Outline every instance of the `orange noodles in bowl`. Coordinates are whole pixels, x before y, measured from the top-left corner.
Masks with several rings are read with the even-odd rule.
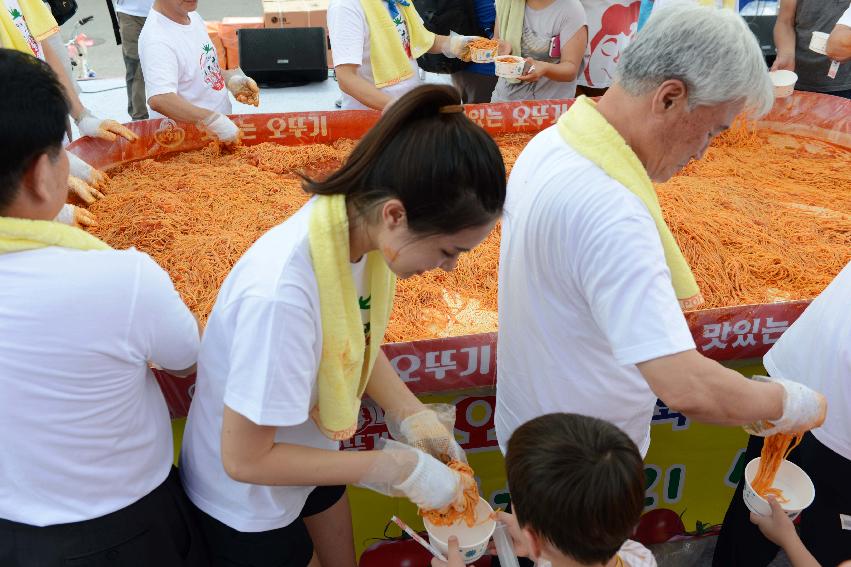
[[[756,475],[751,483],[753,490],[760,496],[765,498],[771,494],[779,503],[787,503],[788,499],[784,497],[781,490],[772,486],[778,471],[782,463],[796,446],[800,443],[804,433],[786,434],[781,433],[766,437],[761,453],[759,465]]]
[[[468,43],[468,47],[471,49],[494,50],[498,49],[499,41],[495,39],[480,38],[476,38]]]
[[[458,523],[462,518],[468,526],[472,527],[476,525],[476,510],[479,500],[479,494],[478,487],[473,476],[473,469],[464,462],[454,460],[449,462],[447,466],[461,475],[461,480],[464,487],[463,492],[463,510],[459,510],[451,505],[439,510],[424,510],[420,509],[419,514],[435,526],[449,526]]]

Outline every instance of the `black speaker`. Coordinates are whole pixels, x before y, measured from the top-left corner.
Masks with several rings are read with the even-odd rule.
[[[326,80],[328,76],[326,53],[326,34],[324,28],[318,27],[309,28],[283,28],[253,29],[247,28],[238,30],[238,38],[240,66],[245,74],[261,84],[272,86],[290,86]]]

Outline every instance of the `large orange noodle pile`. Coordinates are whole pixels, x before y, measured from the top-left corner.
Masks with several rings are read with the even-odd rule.
[[[851,151],[818,140],[767,131],[753,132],[741,126],[717,139],[703,160],[690,164],[683,173],[657,188],[665,215],[695,274],[709,307],[811,298],[820,293],[851,257]],[[265,231],[287,218],[307,200],[295,171],[304,170],[317,176],[341,164],[355,143],[347,139],[329,145],[282,146],[266,143],[224,154],[214,145],[157,161],[147,160],[116,168],[104,190],[106,198],[90,206],[101,224],[91,231],[118,249],[133,246],[152,255],[170,274],[188,306],[203,320],[208,316],[222,281],[243,252]],[[461,258],[452,274],[436,270],[399,283],[393,315],[385,339],[398,341],[494,331],[497,324],[496,303],[499,227],[481,245]],[[510,134],[497,137],[509,171],[531,134]]]
[[[758,470],[751,484],[754,491],[762,497],[773,496],[781,503],[785,503],[789,500],[784,498],[781,490],[772,486],[782,462],[801,441],[803,433],[795,434],[777,434],[766,437],[762,448]]]
[[[464,501],[463,510],[457,510],[451,505],[444,509],[438,510],[419,510],[420,515],[436,526],[451,526],[463,519],[470,528],[476,525],[476,510],[479,500],[478,486],[473,478],[473,471],[469,465],[463,462],[453,460],[448,463],[448,467],[463,476],[464,492]]]

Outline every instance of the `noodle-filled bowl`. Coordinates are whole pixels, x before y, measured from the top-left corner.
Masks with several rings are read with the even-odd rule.
[[[486,553],[489,541],[495,529],[496,522],[493,518],[493,510],[486,500],[480,498],[475,513],[476,520],[473,526],[468,526],[463,517],[459,518],[457,522],[447,526],[438,526],[433,524],[424,516],[423,521],[431,544],[444,554],[448,555],[448,540],[453,535],[458,538],[460,550],[465,564],[470,564],[476,561]]]
[[[782,508],[793,521],[805,508],[812,504],[815,494],[814,486],[808,475],[798,466],[787,460],[783,460],[778,470],[772,486],[780,490],[785,501],[779,500]],[[759,467],[760,457],[750,460],[744,471],[745,483],[743,494],[743,498],[748,509],[752,512],[762,516],[771,516],[771,509],[769,503],[765,498],[756,493],[751,484],[757,473]]]

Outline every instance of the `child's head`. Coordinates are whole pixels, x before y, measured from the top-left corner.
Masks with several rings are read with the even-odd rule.
[[[505,168],[498,146],[488,134],[464,114],[458,91],[447,85],[423,85],[406,94],[393,104],[357,145],[343,166],[324,180],[305,180],[305,188],[308,192],[322,195],[345,194],[348,203],[368,226],[391,269],[402,278],[434,268],[452,269],[459,254],[476,246],[487,236],[502,213],[506,190]]]
[[[617,427],[603,420],[575,414],[556,413],[542,416],[526,423],[516,430],[509,441],[506,462],[513,511],[520,525],[530,537],[536,556],[541,546],[550,545],[556,551],[582,564],[595,564],[608,562],[634,531],[644,507],[644,475],[642,458],[632,440]]]

